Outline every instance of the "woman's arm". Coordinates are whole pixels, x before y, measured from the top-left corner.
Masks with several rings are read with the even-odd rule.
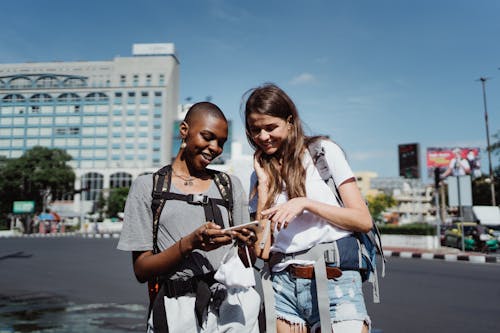
[[[260,221],[260,225],[256,233],[257,239],[254,248],[255,254],[260,258],[266,260],[269,258],[269,253],[272,241],[272,233],[269,229],[271,228],[269,220],[263,218],[262,212],[267,201],[269,188],[268,178],[259,162],[259,158],[262,152],[261,151],[257,151],[254,156],[254,168],[257,178],[257,186],[256,190],[257,202],[257,209],[255,214],[252,218]]]
[[[304,197],[294,198],[283,204],[278,205],[262,211],[262,214],[266,216],[274,223],[278,224],[278,228],[286,227],[289,221],[301,214],[305,210],[319,216],[340,228],[352,231],[367,232],[372,228],[372,220],[367,206],[365,203],[357,186],[354,178],[351,178],[339,185],[338,189],[345,207],[339,207],[317,201]]]
[[[179,263],[186,259],[191,252],[195,249],[199,249],[205,251],[210,251],[231,243],[232,239],[221,227],[214,223],[208,222],[177,242],[168,248],[155,255],[152,251],[134,251],[132,255],[134,272],[136,277],[139,282],[145,282],[155,276],[162,275],[167,273],[175,269]]]

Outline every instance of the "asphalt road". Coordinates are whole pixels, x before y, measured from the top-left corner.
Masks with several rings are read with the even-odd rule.
[[[65,237],[63,238],[10,238],[0,239],[0,332],[74,332],[99,333],[139,332],[144,331],[148,301],[146,285],[137,283],[133,275],[130,253],[116,250],[117,239],[92,239],[77,237]]]
[[[94,333],[143,332],[147,302],[146,286],[138,283],[133,276],[130,254],[116,250],[117,239],[91,239],[72,237],[68,238],[20,238],[0,239],[0,332],[83,332]],[[500,264],[476,264],[468,262],[453,262],[434,260],[391,258],[388,263],[386,277],[380,280],[381,304],[373,304],[371,300],[371,287],[369,283],[364,284],[368,309],[373,321],[374,333],[497,332],[500,325],[500,318],[498,314],[500,295]]]
[[[500,295],[500,264],[477,264],[469,262],[452,262],[440,260],[408,259],[390,257],[387,266],[387,273],[385,278],[380,280],[381,298],[381,304],[372,304],[370,297],[371,290],[367,283],[364,284],[365,297],[368,309],[374,323],[374,327],[380,329],[385,333],[395,333],[399,332],[414,333],[426,333],[449,332],[459,333],[472,332],[498,332],[500,325],[499,307]]]

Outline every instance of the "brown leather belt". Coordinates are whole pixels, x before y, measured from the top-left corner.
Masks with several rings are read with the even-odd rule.
[[[286,269],[291,275],[297,278],[310,279],[314,278],[315,274],[314,273],[314,266],[310,265],[306,266],[301,265],[289,264]],[[333,279],[338,278],[342,275],[342,270],[336,267],[326,267],[327,279]]]

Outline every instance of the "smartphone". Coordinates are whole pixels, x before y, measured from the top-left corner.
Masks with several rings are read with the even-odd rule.
[[[253,221],[251,221],[251,222],[239,225],[236,225],[232,227],[224,229],[226,231],[238,230],[246,228],[251,228],[258,227],[259,225],[259,221],[257,220]]]

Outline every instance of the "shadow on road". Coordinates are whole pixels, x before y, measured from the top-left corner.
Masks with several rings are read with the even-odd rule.
[[[24,251],[19,251],[14,253],[5,255],[4,256],[0,256],[0,260],[10,259],[14,258],[16,259],[23,258],[30,258],[34,255],[30,254],[25,254]]]
[[[52,332],[56,333],[69,332],[89,332],[110,333],[143,331],[145,324],[144,315],[146,311],[145,306],[130,304],[116,304],[112,303],[102,304],[76,304],[69,302],[63,297],[54,294],[44,293],[30,293],[19,295],[0,295],[0,332]]]

